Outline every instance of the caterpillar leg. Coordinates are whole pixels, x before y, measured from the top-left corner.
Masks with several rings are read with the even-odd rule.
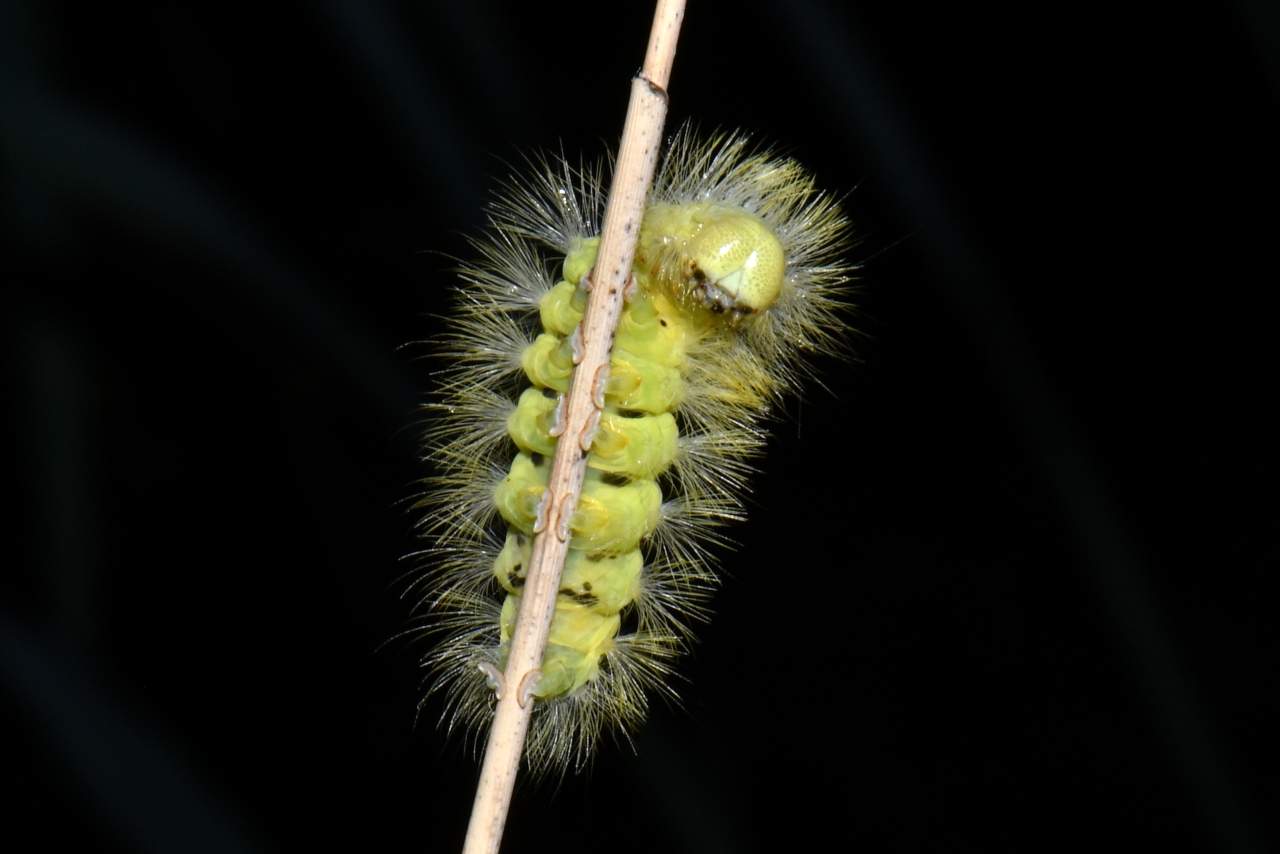
[[[501,700],[505,694],[506,683],[504,674],[495,666],[488,662],[480,662],[477,667],[485,676],[487,687],[493,690],[497,700]]]

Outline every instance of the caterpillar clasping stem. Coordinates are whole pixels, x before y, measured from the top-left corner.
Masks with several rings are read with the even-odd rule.
[[[749,478],[764,446],[768,414],[813,373],[812,355],[844,351],[847,220],[795,161],[756,149],[739,133],[700,138],[688,125],[671,137],[655,175],[666,105],[665,89],[683,4],[659,2],[643,73],[636,77],[610,193],[606,202],[602,166],[572,166],[560,158],[542,160],[531,177],[511,179],[490,211],[490,231],[474,243],[482,258],[460,269],[464,285],[444,346],[448,359],[427,451],[438,471],[417,507],[426,508],[420,531],[435,541],[424,603],[443,641],[422,661],[435,677],[427,696],[442,697],[447,728],[489,734],[465,852],[496,852],[522,752],[534,774],[583,768],[604,733],[632,734],[644,719],[651,694],[675,700],[673,662],[692,642],[692,625],[708,618],[707,599],[717,583],[713,552],[727,544],[722,527],[744,519]]]
[[[595,388],[600,368],[607,365],[630,273],[668,109],[666,93],[684,8],[684,0],[659,0],[643,67],[633,86],[612,190],[609,194],[596,266],[600,280],[590,293],[574,349],[575,368],[564,403],[565,434],[581,436],[590,417],[599,413]],[[586,474],[587,454],[568,442],[557,442],[541,505],[551,509],[534,539],[516,624],[510,640],[504,681],[520,685],[514,697],[507,693],[498,699],[463,854],[497,854],[532,710],[535,688],[543,681],[541,665],[553,617],[569,539],[570,519]]]

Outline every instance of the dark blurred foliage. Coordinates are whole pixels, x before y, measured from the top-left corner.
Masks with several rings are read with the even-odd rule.
[[[691,0],[673,80],[671,121],[749,130],[795,155],[846,201],[861,236],[857,362],[824,364],[828,384],[783,413],[711,623],[686,667],[686,710],[657,709],[635,745],[604,748],[590,773],[518,791],[505,851],[1043,850],[1265,851],[1277,838],[1276,674],[1274,457],[1271,309],[1280,222],[1280,15],[1274,2],[991,4]],[[642,3],[399,2],[75,4],[0,1],[0,271],[4,454],[0,456],[0,776],[5,851],[459,850],[477,770],[471,756],[436,730],[431,707],[415,725],[422,647],[390,638],[409,623],[400,556],[416,548],[404,500],[419,477],[417,404],[433,382],[425,346],[449,304],[451,264],[483,221],[483,195],[527,152],[547,148],[595,157],[616,139],[653,10]]]

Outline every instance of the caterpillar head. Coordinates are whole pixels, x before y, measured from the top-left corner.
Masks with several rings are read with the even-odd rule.
[[[692,299],[714,314],[729,318],[730,322],[768,309],[780,296],[787,264],[786,253],[780,241],[763,219],[740,206],[722,202],[695,202],[682,204],[652,204],[645,215],[637,256],[642,266],[647,266],[661,280],[668,282],[679,296]]]
[[[685,251],[691,268],[693,281],[700,287],[703,304],[712,309],[744,313],[764,311],[773,304],[781,291],[786,263],[785,252],[777,237],[762,220],[741,208],[719,205],[712,208],[698,230],[692,236]]]

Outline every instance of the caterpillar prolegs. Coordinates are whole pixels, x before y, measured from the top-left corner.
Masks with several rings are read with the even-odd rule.
[[[651,189],[633,268],[634,282],[615,337],[608,374],[595,388],[602,410],[593,434],[582,442],[589,455],[583,493],[569,521],[569,546],[526,746],[527,762],[535,772],[583,766],[603,731],[631,732],[644,719],[650,690],[674,698],[672,662],[689,642],[691,624],[707,617],[707,598],[716,583],[711,552],[724,524],[743,519],[748,476],[765,440],[763,421],[781,395],[798,391],[815,353],[840,353],[846,328],[842,296],[851,268],[841,261],[849,228],[837,205],[795,161],[752,149],[745,135],[722,135],[700,142],[687,127],[672,138]],[[444,639],[422,662],[436,677],[430,691],[445,697],[444,721],[479,736],[493,715],[495,674],[504,666],[552,456],[561,436],[557,417],[572,373],[604,204],[603,169],[547,159],[536,164],[533,177],[512,179],[489,212],[491,229],[474,243],[482,260],[462,267],[458,309],[444,340],[445,367],[426,453],[437,469],[417,507],[427,511],[419,526],[434,565],[422,582],[429,629],[443,632]]]

